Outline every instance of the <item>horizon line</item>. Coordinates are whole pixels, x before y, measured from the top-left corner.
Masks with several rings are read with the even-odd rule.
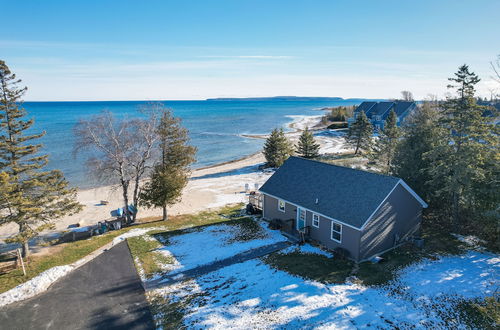
[[[338,96],[307,96],[285,95],[277,95],[273,96],[260,96],[238,97],[215,97],[195,99],[134,99],[112,100],[24,100],[21,102],[87,102],[151,102],[174,101],[205,101],[212,100],[235,99],[243,99],[276,98],[287,98],[285,97],[294,98],[338,98],[342,100],[383,100],[394,99],[392,98],[379,98],[357,97],[353,97],[345,98]]]

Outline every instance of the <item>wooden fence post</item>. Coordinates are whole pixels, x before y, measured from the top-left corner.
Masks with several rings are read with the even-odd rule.
[[[18,256],[18,261],[19,259],[23,270],[24,277],[25,275],[26,277],[26,272],[23,259],[22,256],[21,249],[18,248],[17,250]]]

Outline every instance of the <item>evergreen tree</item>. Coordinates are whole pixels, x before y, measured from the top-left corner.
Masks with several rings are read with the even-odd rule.
[[[393,162],[395,155],[396,148],[399,142],[399,139],[401,135],[399,127],[397,125],[397,117],[396,113],[392,110],[389,114],[385,122],[384,127],[374,145],[372,153],[373,157],[378,164],[383,168],[383,173],[390,174]]]
[[[157,133],[160,141],[159,146],[161,154],[161,159],[154,167],[150,176],[150,180],[146,183],[140,196],[141,204],[147,207],[155,207],[162,208],[163,212],[163,220],[167,220],[167,206],[179,201],[183,188],[187,185],[189,177],[189,167],[195,160],[194,156],[196,152],[196,148],[187,144],[189,140],[188,131],[180,125],[180,120],[172,115],[170,111],[164,109],[157,128]]]
[[[402,138],[396,148],[391,170],[394,175],[403,179],[418,195],[431,204],[434,200],[427,184],[431,179],[428,169],[430,168],[430,161],[423,156],[431,151],[438,144],[440,135],[439,131],[438,120],[440,115],[437,102],[433,102],[427,101],[419,107],[405,120],[405,124],[402,127]]]
[[[451,215],[455,231],[467,214],[483,211],[487,201],[479,197],[484,195],[480,191],[498,191],[498,173],[488,165],[490,160],[498,157],[498,128],[489,123],[490,118],[481,116],[485,108],[477,105],[474,97],[475,86],[480,80],[476,74],[469,71],[468,65],[462,65],[453,78],[448,79],[453,83],[447,87],[456,89],[457,96],[448,98],[444,104],[443,114],[439,123],[442,128],[439,145],[426,155],[430,162],[429,171],[432,178],[429,183],[438,196],[448,197],[451,202]],[[494,193],[494,199],[488,203],[490,207],[498,207],[498,193]]]
[[[319,156],[319,150],[320,146],[315,140],[313,135],[311,131],[306,127],[302,133],[298,141],[296,148],[299,155],[304,158],[315,158]]]
[[[266,141],[264,145],[263,152],[266,158],[267,166],[272,167],[280,167],[289,157],[293,153],[293,149],[292,145],[286,137],[284,132],[282,128],[278,129],[274,129],[269,136]]]
[[[359,151],[369,151],[372,143],[373,128],[364,111],[360,111],[355,121],[349,128],[348,132],[346,136],[346,142],[350,145],[355,148],[355,154],[358,154]]]
[[[4,61],[0,61],[0,169],[2,190],[5,189],[9,192],[1,194],[0,224],[9,223],[16,223],[19,227],[19,233],[7,241],[22,243],[24,257],[29,255],[28,241],[37,236],[40,231],[53,227],[53,221],[65,215],[74,213],[81,210],[81,205],[76,202],[76,189],[68,188],[68,183],[61,172],[57,170],[48,171],[44,169],[48,162],[48,156],[40,153],[41,144],[35,142],[45,133],[30,134],[26,131],[34,124],[34,119],[25,119],[27,114],[22,105],[22,97],[26,91],[26,87],[18,87],[20,81],[9,69]]]

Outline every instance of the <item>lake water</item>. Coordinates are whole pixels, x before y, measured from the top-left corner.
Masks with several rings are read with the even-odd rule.
[[[362,100],[351,100],[325,101],[243,100],[222,101],[218,100],[194,101],[162,101],[165,105],[173,110],[174,115],[181,118],[183,125],[189,129],[192,144],[198,148],[196,167],[202,167],[240,158],[261,150],[264,141],[260,139],[244,138],[241,134],[266,134],[276,127],[285,127],[295,119],[289,116],[315,116],[323,114],[318,109],[331,106],[359,104]],[[144,105],[147,101],[118,101],[114,102],[25,102],[24,106],[30,117],[35,117],[34,131],[46,130],[46,135],[41,139],[44,146],[43,152],[49,154],[49,167],[60,169],[73,186],[87,188],[99,185],[87,177],[83,160],[79,157],[74,158],[72,152],[74,139],[72,128],[79,119],[97,114],[103,110],[108,110],[119,116],[139,116],[137,110],[139,106]]]

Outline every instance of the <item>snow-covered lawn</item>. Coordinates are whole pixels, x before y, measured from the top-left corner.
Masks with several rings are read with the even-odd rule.
[[[441,257],[434,261],[426,260],[401,270],[396,280],[383,287],[368,287],[357,284],[325,284],[307,280],[273,268],[261,260],[256,259],[232,265],[194,279],[165,286],[148,292],[149,297],[164,297],[169,304],[177,303],[184,315],[182,321],[186,327],[203,328],[313,328],[402,328],[459,328],[461,320],[457,317],[453,299],[442,299],[446,297],[461,298],[481,298],[492,294],[498,286],[499,257],[477,252],[470,252],[466,255]],[[233,255],[240,250],[239,243],[227,244],[231,229],[218,227],[176,237],[175,244],[168,249],[176,249],[174,255],[191,267],[200,263],[201,254],[211,260],[230,256],[222,250],[229,249]],[[291,247],[280,253],[300,252],[308,254],[315,253],[330,257],[331,255],[315,247],[306,245],[299,248]],[[439,304],[429,304],[429,298],[439,297]],[[201,246],[197,239],[201,237],[210,240]],[[445,320],[450,313],[455,323]],[[163,315],[159,314],[155,318],[161,319]]]
[[[155,251],[162,254],[174,262],[167,264],[161,265],[162,269],[167,273],[171,275],[234,256],[234,255],[260,247],[270,245],[279,242],[286,241],[286,238],[277,231],[272,231],[266,228],[267,225],[264,222],[248,219],[243,221],[239,220],[233,224],[221,224],[189,229],[178,235],[161,237],[161,235],[154,236],[165,245]]]
[[[402,285],[405,290],[418,299],[428,299],[446,295],[451,296],[458,296],[466,298],[473,298],[492,295],[496,289],[500,289],[500,258],[477,252],[470,252],[464,255],[445,257],[441,258],[435,261],[426,260],[420,263],[409,266],[401,271],[399,279],[397,283]]]

